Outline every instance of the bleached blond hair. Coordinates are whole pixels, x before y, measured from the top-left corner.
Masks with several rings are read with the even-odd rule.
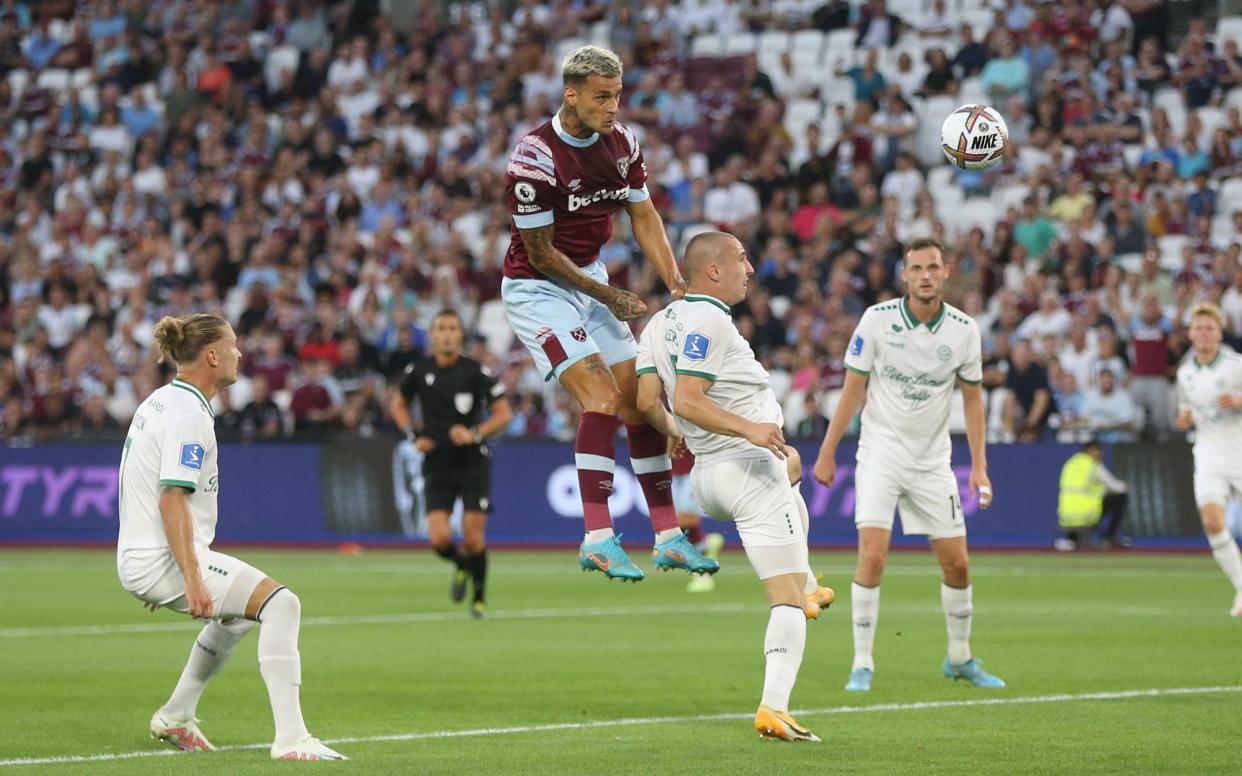
[[[1221,310],[1216,304],[1209,302],[1200,302],[1192,308],[1190,316],[1192,320],[1196,317],[1201,316],[1206,316],[1211,318],[1224,330],[1224,316]]]
[[[582,84],[592,74],[606,78],[621,77],[623,73],[623,66],[619,57],[610,50],[590,45],[586,45],[575,49],[566,56],[562,64],[563,84],[577,86]]]

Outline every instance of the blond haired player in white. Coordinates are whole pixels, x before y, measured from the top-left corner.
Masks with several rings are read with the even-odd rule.
[[[176,363],[177,374],[173,382],[154,391],[136,410],[124,444],[119,473],[119,505],[118,574],[123,587],[153,611],[163,606],[208,621],[195,640],[187,663],[170,699],[150,718],[151,735],[185,751],[210,751],[214,748],[198,728],[194,713],[207,682],[224,666],[240,640],[259,621],[258,654],[260,672],[268,690],[276,728],[271,758],[287,760],[347,760],[308,733],[300,707],[301,666],[298,648],[301,608],[296,594],[239,559],[210,550],[217,524],[219,487],[218,450],[210,401],[218,390],[236,382],[240,355],[235,334],[225,319],[213,315],[199,314],[177,318],[166,316],[158,322],[153,335],[162,357]]]
[[[956,384],[962,388],[972,465],[969,486],[985,509],[993,496],[987,473],[980,334],[973,318],[942,301],[942,289],[949,271],[937,242],[918,238],[907,245],[901,276],[908,292],[904,298],[869,306],[858,324],[845,357],[846,381],[812,474],[823,485],[831,485],[836,475],[835,451],[853,417],[866,398],[855,474],[856,522],[859,532],[858,565],[850,592],[855,654],[847,691],[869,691],[874,671],[872,651],[879,608],[879,588],[891,539],[895,508],[900,504],[903,533],[927,535],[944,574],[940,593],[948,630],[948,656],[941,667],[946,677],[969,680],[976,687],[1003,688],[1005,682],[983,671],[980,661],[971,656],[969,643],[972,615],[972,593],[964,523],[957,482],[950,465],[951,445],[948,430],[951,397]]]
[[[1193,448],[1195,497],[1213,556],[1236,590],[1231,615],[1242,617],[1242,553],[1226,527],[1225,506],[1230,497],[1242,497],[1242,355],[1221,349],[1224,316],[1219,308],[1209,303],[1201,303],[1192,310],[1189,334],[1194,350],[1177,369],[1178,428],[1185,431],[1195,427],[1196,436]]]
[[[820,741],[789,714],[789,701],[805,648],[808,593],[816,594],[818,585],[809,573],[805,508],[790,481],[781,408],[768,382],[769,377],[730,317],[730,305],[744,300],[752,267],[740,242],[730,234],[714,232],[695,236],[688,245],[682,268],[688,284],[685,298],[674,301],[650,320],[640,337],[636,367],[639,378],[637,406],[652,425],[671,438],[681,437],[697,460],[691,474],[692,488],[704,512],[715,519],[734,521],[750,562],[764,584],[771,611],[764,644],[766,669],[762,698],[754,722],[759,735],[793,741]],[[675,417],[670,416],[660,397],[669,396]],[[822,588],[824,606],[832,601],[832,591]]]

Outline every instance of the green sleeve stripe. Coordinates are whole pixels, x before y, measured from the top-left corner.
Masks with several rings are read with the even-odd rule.
[[[862,370],[856,368],[848,364],[845,364],[845,367],[849,370],[863,376],[869,376],[869,372]]]
[[[717,379],[716,375],[700,371],[681,369],[677,369],[676,374],[680,376],[693,376],[703,378],[713,382]]]
[[[175,486],[189,489],[189,490],[193,491],[197,490],[197,486],[195,483],[181,480],[167,479],[161,479],[159,483],[161,487],[168,486]]]
[[[962,382],[972,385],[981,385],[982,380],[972,380],[962,377],[959,373],[958,379]]]
[[[636,376],[640,376],[646,374],[651,374],[657,371],[655,367],[644,367],[636,370]]]

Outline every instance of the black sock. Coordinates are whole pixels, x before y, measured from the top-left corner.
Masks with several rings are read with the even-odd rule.
[[[434,551],[442,558],[453,563],[460,571],[465,569],[465,560],[458,550],[455,544],[450,542],[449,544],[442,546],[437,546],[433,547]]]
[[[473,599],[476,602],[483,602],[485,597],[485,588],[487,565],[487,553],[485,549],[480,554],[464,557],[465,568],[472,574],[474,594]]]

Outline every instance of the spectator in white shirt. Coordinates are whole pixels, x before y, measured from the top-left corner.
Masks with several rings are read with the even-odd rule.
[[[86,305],[72,304],[64,287],[58,282],[49,287],[48,304],[40,307],[38,315],[39,324],[47,331],[49,346],[58,351],[68,346],[85,323],[90,310]]]
[[[369,76],[369,69],[367,65],[367,43],[365,37],[359,36],[352,43],[343,45],[338,50],[338,54],[329,67],[327,77],[328,85],[340,91],[352,91],[351,87],[358,82],[367,83]]]
[[[1096,355],[1095,350],[1089,345],[1086,327],[1080,323],[1076,323],[1070,330],[1069,341],[1057,354],[1057,358],[1065,372],[1074,376],[1078,385],[1083,386],[1091,384],[1091,364]]]
[[[1018,328],[1016,334],[1021,338],[1035,340],[1051,335],[1061,339],[1069,333],[1073,323],[1072,315],[1061,305],[1059,296],[1055,292],[1049,291],[1042,294],[1040,308],[1025,319]]]
[[[704,202],[704,216],[706,220],[718,225],[720,229],[739,236],[749,235],[757,223],[760,212],[759,200],[754,188],[740,179],[744,161],[741,156],[734,156],[716,173],[714,186],[707,191]]]
[[[1137,438],[1137,429],[1140,416],[1138,408],[1128,391],[1116,389],[1115,377],[1110,369],[1102,369],[1098,376],[1099,384],[1098,388],[1087,393],[1083,406],[1083,414],[1089,419],[1096,438],[1102,442],[1130,442]]]
[[[880,192],[882,196],[886,198],[891,196],[896,198],[901,207],[903,217],[908,217],[914,214],[916,198],[923,187],[923,174],[917,169],[913,156],[909,153],[903,152],[898,155],[895,168],[884,177]]]
[[[1226,319],[1227,329],[1229,333],[1235,334],[1242,333],[1242,267],[1234,271],[1233,284],[1225,292],[1221,301],[1221,307]]]

